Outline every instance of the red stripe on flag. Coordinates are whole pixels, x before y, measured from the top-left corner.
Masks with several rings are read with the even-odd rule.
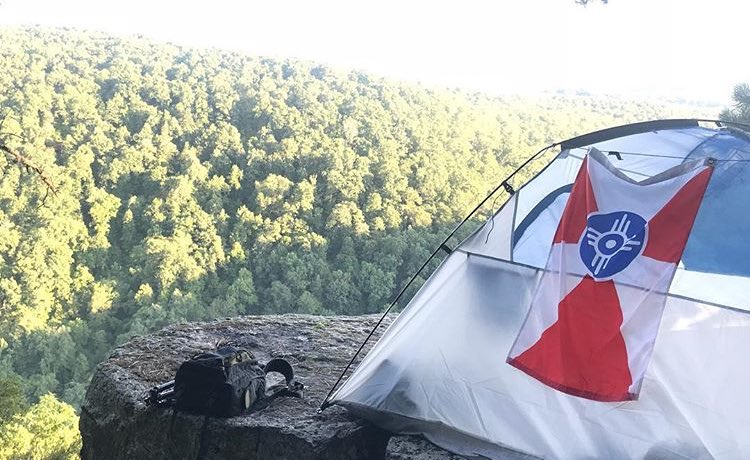
[[[648,236],[646,246],[643,252],[644,256],[661,261],[671,263],[678,263],[681,257],[711,175],[713,168],[708,168],[687,182],[670,200],[648,223]]]
[[[583,163],[578,173],[555,235],[553,240],[553,244],[560,243],[578,243],[582,234],[586,227],[588,214],[598,210],[596,201],[588,173],[588,158],[585,158]]]
[[[621,333],[622,315],[617,292],[613,281],[598,282],[588,275],[559,303],[558,320],[544,332],[537,342],[517,357],[507,360],[510,364],[549,386],[570,394],[600,401],[619,401],[635,399],[628,389],[632,383],[625,343]]]

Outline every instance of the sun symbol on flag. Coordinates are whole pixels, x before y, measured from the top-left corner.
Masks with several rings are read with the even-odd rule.
[[[587,219],[587,227],[579,245],[581,258],[593,277],[597,279],[607,279],[626,268],[642,251],[646,235],[646,221],[640,216],[631,212],[620,211],[606,214],[594,213],[590,214]]]

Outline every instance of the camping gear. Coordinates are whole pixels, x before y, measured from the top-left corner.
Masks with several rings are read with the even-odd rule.
[[[150,390],[146,400],[148,404],[169,404],[180,410],[222,417],[228,417],[264,407],[273,399],[280,396],[302,397],[304,385],[294,380],[293,369],[287,361],[282,359],[273,359],[264,365],[260,365],[250,352],[244,349],[229,347],[222,347],[213,352],[201,353],[182,363],[178,369],[174,380],[154,387]],[[266,373],[279,372],[285,377],[285,383],[266,389]]]
[[[540,173],[521,186],[508,177],[492,193],[507,191],[508,201],[482,226],[451,250],[448,237],[433,254],[449,253],[342,386],[333,390],[321,408],[335,403],[393,432],[420,433],[436,444],[461,455],[506,458],[514,452],[552,459],[632,458],[750,459],[750,391],[750,368],[744,359],[750,348],[750,136],[730,123],[695,120],[660,120],[610,128],[552,144],[522,166],[554,147],[561,149]],[[590,208],[575,190],[577,175],[591,172],[591,165],[599,169],[597,183],[589,187],[601,208]],[[619,373],[627,377],[608,388],[606,376]],[[566,239],[559,235],[568,220],[576,226]],[[681,187],[692,180],[705,181],[686,193]],[[677,211],[657,220],[660,209]],[[525,351],[536,348],[535,355],[520,359]]]

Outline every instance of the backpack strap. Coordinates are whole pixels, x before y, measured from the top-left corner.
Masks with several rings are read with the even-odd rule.
[[[266,408],[276,397],[287,397],[304,398],[304,384],[295,380],[292,366],[285,359],[276,358],[269,361],[263,368],[264,372],[267,374],[270,372],[277,372],[285,376],[286,384],[280,383],[269,388],[265,393],[264,397],[256,401],[252,408],[252,412]]]
[[[294,379],[294,372],[292,367],[286,360],[279,358],[275,358],[266,363],[263,367],[264,372],[267,374],[271,372],[278,372],[284,376],[288,386]]]

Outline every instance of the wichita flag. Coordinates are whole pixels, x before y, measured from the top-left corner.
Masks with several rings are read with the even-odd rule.
[[[508,363],[549,386],[569,394],[600,401],[636,400],[655,341],[668,289],[684,248],[713,169],[706,159],[687,162],[640,182],[636,182],[615,169],[601,152],[592,149],[581,166],[555,235],[545,271],[531,303],[530,311],[508,356]]]

